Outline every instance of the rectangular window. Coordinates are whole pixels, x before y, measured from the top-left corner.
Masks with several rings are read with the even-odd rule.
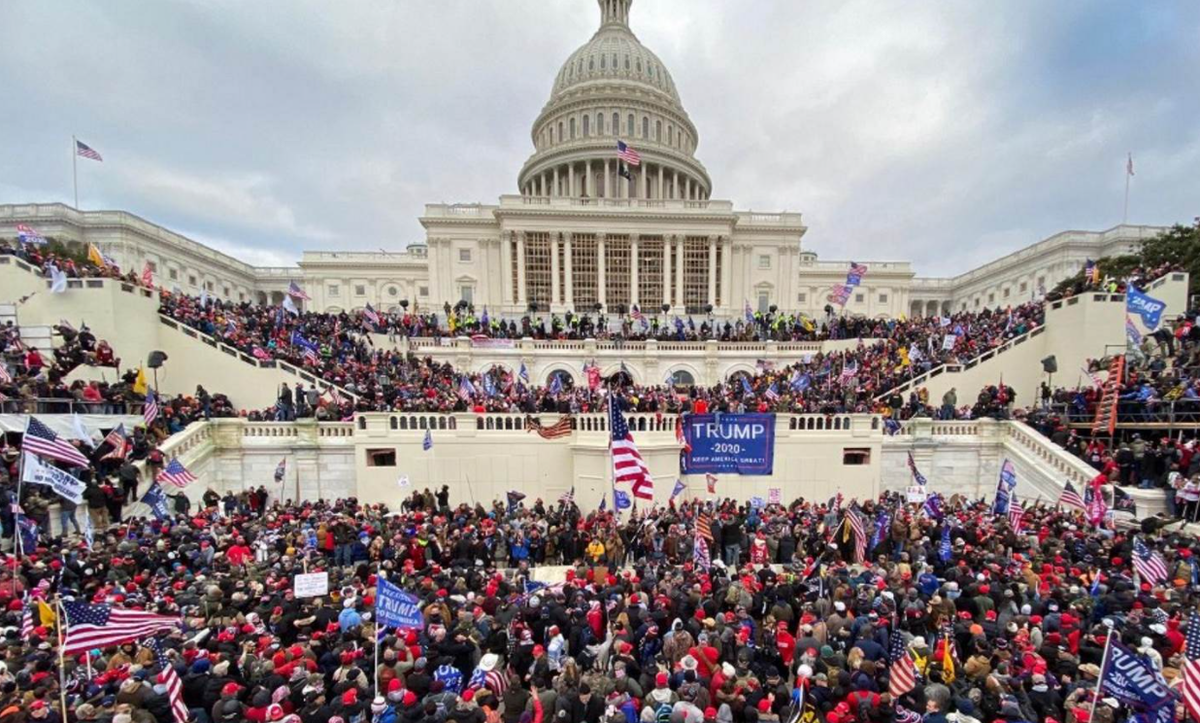
[[[223,290],[223,296],[224,296],[228,298],[230,295],[230,290],[227,286]]]
[[[879,303],[883,304],[888,302],[888,295],[886,294],[880,294],[879,297]]]
[[[366,449],[366,466],[371,467],[396,467],[397,463],[397,457],[395,449]]]
[[[864,301],[864,294],[858,292],[855,296],[855,303],[863,303]]]
[[[1037,284],[1038,283],[1038,288],[1043,288],[1045,285],[1045,277],[1039,277]]]
[[[355,285],[355,294],[358,296],[365,296],[366,292],[366,288],[365,285]]]
[[[419,295],[423,297],[429,296],[429,286],[419,286]]]
[[[606,238],[605,250],[606,292],[607,309],[617,309],[619,305],[629,306],[630,302],[631,258],[631,246],[630,239],[625,236],[610,236]]]
[[[147,265],[151,272],[152,273],[158,273],[158,268],[156,262],[152,261],[147,261]]]
[[[1009,298],[1010,296],[1010,289],[1006,287],[1003,291],[1003,298]]]
[[[459,258],[460,262],[471,262],[471,249],[459,249]]]
[[[549,234],[544,232],[536,232],[526,234],[525,249],[526,277],[526,291],[528,303],[537,303],[540,310],[548,310],[551,299],[550,248]]]
[[[340,285],[336,284],[330,284],[328,287],[328,294],[331,296],[336,296],[340,295]]]
[[[683,265],[684,277],[684,307],[702,308],[708,301],[708,237],[686,237],[684,243]]]
[[[473,304],[473,286],[467,285],[463,285],[460,289],[460,299],[470,304]]]
[[[995,294],[993,293],[989,293],[988,298],[988,303],[990,304],[994,303],[995,299]]]
[[[168,275],[171,280],[178,280],[178,271],[175,269],[169,269]]]
[[[197,284],[197,277],[193,275],[189,275],[188,277],[188,281],[189,285],[194,286],[198,285]]]
[[[771,268],[771,257],[768,255],[759,255],[759,268],[765,270]]]
[[[214,287],[214,283],[210,281],[206,281],[204,285],[206,290],[211,291],[213,291]]]
[[[1028,286],[1027,282],[1021,282],[1019,286],[1019,290],[1022,294],[1023,293],[1027,291]]]
[[[806,303],[806,293],[799,293],[797,299],[798,303],[802,303],[800,304]]]
[[[597,273],[597,244],[595,234],[573,234],[572,239],[573,290],[574,298],[567,301],[573,305],[575,310],[582,313],[591,311],[598,300]]]
[[[765,314],[769,312],[769,294],[766,292],[760,292],[758,295],[758,312]]]
[[[862,466],[870,464],[871,453],[870,448],[843,448],[843,464],[847,466]]]
[[[662,238],[650,237],[640,237],[638,251],[638,272],[637,276],[639,308],[645,311],[655,311],[660,308],[663,297],[662,275],[664,270],[663,263],[664,244]]]
[[[238,297],[239,301],[244,301],[245,299],[245,294],[241,292],[239,292]]]

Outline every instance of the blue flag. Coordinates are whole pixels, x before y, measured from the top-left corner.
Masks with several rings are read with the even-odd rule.
[[[632,501],[628,494],[623,490],[614,488],[613,496],[614,498],[614,510],[619,513],[622,510],[632,507]]]
[[[677,478],[674,488],[671,494],[672,499],[679,495],[686,489],[686,485],[681,481],[683,480]]]
[[[1090,595],[1094,598],[1098,598],[1100,595],[1100,576],[1098,572],[1090,588]]]
[[[928,496],[922,508],[924,513],[933,519],[940,522],[943,517],[942,501],[939,493],[933,493]]]
[[[563,386],[561,380],[561,376],[558,374],[554,374],[551,378],[550,384],[548,388],[549,393],[555,395],[561,394],[563,391]]]
[[[944,563],[950,560],[952,553],[951,532],[949,524],[943,524],[942,533],[939,549],[939,558]]]
[[[811,385],[811,379],[809,373],[802,374],[796,373],[791,380],[791,386],[794,391],[798,393],[804,393]]]
[[[874,534],[871,544],[872,549],[879,546],[885,538],[891,525],[891,515],[887,512],[883,512],[880,516],[876,518],[876,522]]]
[[[33,519],[23,514],[17,514],[17,524],[20,532],[22,549],[28,554],[37,548],[37,540],[39,532],[38,526]]]
[[[433,445],[431,430],[426,430],[426,433],[423,442],[422,446],[424,451],[428,451],[432,449]]]
[[[490,374],[485,374],[482,379],[482,384],[485,394],[490,397],[494,397],[496,393],[496,388],[495,383]]]
[[[1138,290],[1130,284],[1127,290],[1127,312],[1139,314],[1145,327],[1150,330],[1156,329],[1161,320],[1162,313],[1165,309],[1166,304]]]
[[[743,375],[741,379],[744,394],[752,394],[753,390],[747,376]]]
[[[380,578],[377,582],[376,599],[376,619],[381,625],[416,629],[421,630],[424,626],[424,619],[421,610],[421,600],[414,595],[403,590],[384,579]]]
[[[166,496],[159,484],[155,481],[143,496],[140,501],[150,507],[151,511],[157,519],[161,520],[169,517]]]
[[[519,371],[518,375],[520,379],[524,381],[525,383],[529,383],[530,379],[529,373],[527,368],[522,361]]]
[[[1115,640],[1111,640],[1107,662],[1101,672],[1102,690],[1139,714],[1153,713],[1150,718],[1155,720],[1164,709],[1169,709],[1173,718],[1175,694],[1149,660],[1139,655]]]

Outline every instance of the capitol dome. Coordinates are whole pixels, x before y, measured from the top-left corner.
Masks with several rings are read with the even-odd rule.
[[[551,96],[533,125],[532,138],[536,150],[519,173],[518,183],[523,196],[665,200],[706,200],[712,185],[704,166],[694,156],[699,136],[684,108],[673,78],[661,60],[638,40],[628,25],[632,0],[598,0],[601,12],[601,26],[589,41],[572,53],[555,76]],[[618,158],[618,142],[626,144],[636,155]]]

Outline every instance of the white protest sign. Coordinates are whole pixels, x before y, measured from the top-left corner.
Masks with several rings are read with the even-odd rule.
[[[294,595],[298,598],[307,598],[324,596],[328,594],[328,572],[317,572],[313,573],[302,574],[294,576]]]
[[[58,495],[78,505],[83,503],[83,493],[86,487],[85,483],[64,471],[44,463],[36,456],[26,451],[22,479],[24,483],[48,486]]]
[[[773,487],[768,489],[768,503],[777,505],[781,503],[781,488]]]
[[[927,494],[924,486],[918,485],[913,485],[908,487],[907,486],[906,497],[908,503],[923,504],[927,498]]]
[[[956,335],[951,334],[947,334],[943,340],[943,350],[949,351],[953,349],[958,339]]]

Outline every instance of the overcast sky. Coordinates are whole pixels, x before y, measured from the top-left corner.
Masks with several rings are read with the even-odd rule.
[[[596,0],[194,0],[7,0],[0,4],[0,90],[0,203],[71,201],[70,137],[73,133],[104,155],[104,164],[79,159],[80,203],[85,209],[124,209],[258,264],[294,263],[303,249],[397,249],[424,237],[417,219],[427,202],[486,202],[516,191],[516,173],[533,149],[529,132],[563,60],[593,34],[600,20]],[[1200,8],[1194,0],[1153,2],[1044,0],[963,1],[634,0],[632,29],[668,66],[701,139],[697,153],[714,181],[714,197],[732,199],[738,209],[802,211],[809,229],[804,244],[828,259],[913,260],[919,275],[951,275],[1063,229],[1106,229],[1121,220],[1126,152],[1135,156],[1129,222],[1152,224],[1190,222],[1200,211]]]

